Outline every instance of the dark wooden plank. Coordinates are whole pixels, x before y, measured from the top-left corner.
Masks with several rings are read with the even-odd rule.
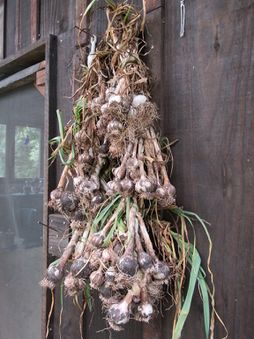
[[[54,136],[55,136],[56,130],[55,112],[57,107],[56,97],[57,87],[56,69],[57,61],[57,38],[51,34],[46,45],[45,59],[46,63],[46,77],[45,100],[45,111],[44,134],[44,145],[48,145],[48,140]],[[43,220],[44,224],[48,224],[48,210],[46,207],[48,203],[49,192],[55,188],[56,184],[56,168],[54,164],[48,167],[48,160],[50,152],[49,148],[45,147],[44,158],[44,207]],[[51,299],[49,290],[43,290],[43,300],[42,323],[42,338],[45,338],[47,319],[50,307]],[[46,227],[43,228],[43,270],[46,270],[50,261],[49,254],[49,229]],[[53,331],[50,331],[50,335],[49,338],[53,338]],[[53,317],[49,328],[53,328],[52,321],[53,323]]]
[[[5,27],[5,0],[0,0],[0,60],[4,58],[4,45]]]
[[[9,56],[14,54],[16,50],[15,47],[15,41],[16,21],[16,1],[6,1],[6,16],[5,23],[6,21],[5,28],[5,57],[9,57]]]
[[[146,10],[148,13],[156,9],[161,7],[163,4],[163,0],[147,0],[146,3]]]
[[[45,65],[45,61],[44,61],[40,63],[40,68],[36,74],[35,86],[39,92],[40,92],[42,96],[45,96],[45,86],[46,78]]]
[[[30,0],[31,5],[30,6],[30,11],[31,29],[31,43],[35,43],[39,36],[39,29],[40,25],[39,18],[40,6],[39,6],[41,1],[37,0]]]
[[[57,66],[55,70],[57,77],[57,94],[56,92],[57,107],[62,110],[66,122],[71,118],[72,110],[72,102],[71,95],[72,97],[73,74],[73,56],[75,49],[74,28],[58,36],[57,52],[58,56],[57,61]],[[62,326],[61,331],[62,335],[61,339],[80,338],[79,325],[80,310],[73,304],[72,298],[66,297],[64,300],[64,310],[62,316]],[[54,312],[54,316],[55,320],[53,325],[54,333],[54,339],[60,339],[59,330],[59,321],[61,312],[60,291],[59,287],[56,288],[56,300]],[[57,165],[57,178],[59,178],[63,167],[58,160]],[[51,113],[55,115],[55,111]]]
[[[53,1],[49,0],[44,0],[41,4],[41,11],[40,15],[41,27],[41,35],[44,36],[48,34],[53,34],[57,35],[68,31],[74,29],[75,23],[74,25],[75,19],[75,0],[57,0]]]
[[[249,338],[253,337],[254,285],[254,256],[253,245],[254,233],[253,224],[254,212],[252,207],[253,193],[251,186],[254,178],[253,157],[253,130],[254,120],[253,109],[254,99],[253,92],[254,80],[253,57],[254,10],[253,1],[240,1],[233,0],[229,2],[199,0],[192,2],[186,2],[186,34],[184,38],[179,39],[179,2],[166,1],[165,24],[165,51],[163,84],[165,101],[163,115],[163,124],[166,135],[172,140],[179,137],[180,143],[174,148],[175,170],[173,180],[178,192],[178,202],[186,208],[197,212],[213,225],[209,228],[214,244],[212,267],[214,272],[217,292],[217,309],[228,327],[230,339]],[[203,338],[202,307],[196,298],[182,338]],[[197,228],[199,244],[203,259],[207,254],[207,243],[201,230]],[[221,338],[225,332],[217,325],[215,338]],[[165,334],[164,338],[168,338],[169,327],[165,327]]]
[[[20,14],[19,12],[20,18],[20,48],[24,48],[30,45],[31,43],[31,25],[32,25],[30,12],[31,14],[31,0],[20,0]]]
[[[41,39],[43,40],[38,41],[27,48],[21,50],[17,53],[16,54],[9,57],[0,62],[0,79],[4,79],[3,78],[21,70],[31,65],[39,62],[44,59],[45,53],[45,40]]]
[[[36,79],[36,73],[40,68],[40,63],[29,67],[12,75],[11,76],[0,81],[0,94],[1,94],[12,89],[19,87],[31,82]]]
[[[66,218],[59,214],[52,214],[50,215],[49,216],[49,227],[50,225],[49,232],[49,254],[56,257],[60,257],[63,252],[64,249],[68,243],[68,231],[69,223]]]
[[[21,7],[22,9],[21,1],[23,0],[14,0],[16,1],[15,16],[15,23],[16,21],[15,28],[15,52],[19,50],[21,47]],[[8,27],[11,23],[12,22],[7,22]]]

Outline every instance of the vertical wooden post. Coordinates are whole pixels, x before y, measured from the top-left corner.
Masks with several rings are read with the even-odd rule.
[[[4,43],[5,27],[5,0],[0,0],[0,59],[3,59],[4,57]]]
[[[55,136],[55,130],[56,126],[55,119],[55,113],[57,106],[56,97],[57,99],[57,86],[56,88],[57,76],[56,72],[57,66],[57,36],[50,35],[49,39],[46,44],[45,58],[46,64],[46,72],[45,95],[45,109],[44,132],[44,144],[46,148],[44,154],[44,205],[43,222],[48,225],[48,210],[47,208],[49,192],[56,186],[56,169],[55,165],[51,166],[49,171],[48,164],[48,160],[50,151],[47,147],[49,139]],[[50,294],[48,290],[43,290],[43,299],[42,322],[42,338],[45,338],[47,319],[50,306]],[[43,268],[45,271],[49,263],[48,253],[49,241],[49,230],[46,226],[43,230]],[[53,337],[53,333],[52,330],[49,334],[49,339]]]
[[[21,0],[16,0],[16,13],[15,18],[16,22],[15,29],[16,27],[15,34],[15,51],[18,51],[20,49],[21,45]]]
[[[39,1],[37,0],[31,0],[31,43],[33,43],[38,39],[39,31]]]

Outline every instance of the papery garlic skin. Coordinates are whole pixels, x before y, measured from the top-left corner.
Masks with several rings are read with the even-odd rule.
[[[129,320],[130,319],[129,304],[127,301],[123,300],[123,301],[117,304],[113,304],[109,309],[108,311],[108,315],[111,321],[113,321],[115,324],[120,325],[126,324]]]
[[[136,95],[133,97],[132,106],[135,108],[139,107],[138,106],[143,104],[147,102],[148,100],[148,98],[144,95]]]
[[[147,303],[144,303],[138,307],[138,312],[140,313],[141,319],[141,320],[145,322],[149,322],[151,319],[153,315],[154,311],[153,312],[153,307],[150,303],[146,302]]]

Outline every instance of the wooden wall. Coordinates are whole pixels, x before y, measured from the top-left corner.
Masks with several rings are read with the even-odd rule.
[[[179,14],[177,1],[165,1],[164,60],[163,82],[164,92],[163,128],[166,135],[171,139],[179,138],[180,142],[174,147],[175,165],[173,180],[178,190],[178,201],[188,209],[195,211],[211,223],[210,231],[214,246],[212,260],[212,266],[215,276],[217,295],[217,309],[227,325],[230,339],[253,338],[254,288],[254,249],[253,245],[254,233],[253,221],[254,217],[253,201],[254,197],[253,183],[254,177],[254,137],[253,133],[254,119],[254,66],[253,62],[254,52],[253,38],[254,34],[254,2],[249,0],[214,1],[202,0],[186,1],[186,36],[179,40]],[[183,338],[202,338],[201,304],[195,303]],[[199,243],[204,257],[207,244],[201,231],[198,231]],[[221,328],[217,328],[215,338],[223,338],[223,332]]]
[[[179,39],[179,1],[159,0],[147,0],[149,12],[147,18],[149,42],[155,47],[148,59],[154,79],[153,93],[155,100],[160,107],[161,124],[162,132],[172,140],[179,139],[179,143],[173,148],[174,158],[174,167],[173,182],[177,188],[178,203],[188,209],[196,212],[211,223],[210,231],[214,246],[212,261],[212,268],[215,274],[217,309],[228,327],[230,339],[253,338],[254,325],[252,319],[254,311],[254,252],[253,248],[254,230],[252,223],[254,219],[253,199],[254,161],[253,135],[254,117],[254,71],[253,64],[254,4],[252,0],[211,1],[205,0],[186,1],[186,34],[184,38]],[[58,47],[57,84],[57,106],[65,112],[67,120],[71,112],[71,100],[67,98],[73,93],[73,73],[80,61],[79,51],[77,46],[75,25],[79,22],[80,15],[87,1],[73,0],[0,0],[0,28],[1,26],[1,8],[5,3],[5,28],[4,57],[8,57],[23,48],[29,47],[35,40],[47,37],[49,33],[57,35]],[[150,325],[132,324],[121,334],[111,333],[113,339],[130,338],[163,339],[170,338],[171,315],[169,310]],[[99,300],[95,299],[95,310],[91,313],[86,313],[84,324],[85,338],[105,339],[111,337],[107,331],[96,333],[105,327],[100,310]],[[203,339],[202,306],[196,297],[182,339]],[[63,321],[62,339],[78,338],[78,311],[66,300]],[[97,6],[97,11],[90,15],[86,23],[93,33],[99,34],[103,32],[105,23],[102,7],[104,1],[100,0]],[[207,243],[202,232],[198,227],[197,233],[203,259],[207,254]],[[59,308],[55,308],[55,338],[59,338],[58,329]],[[215,339],[222,338],[224,331],[217,325]],[[87,36],[82,35],[82,43],[87,44]],[[0,58],[2,50],[1,45],[2,37],[0,33]]]

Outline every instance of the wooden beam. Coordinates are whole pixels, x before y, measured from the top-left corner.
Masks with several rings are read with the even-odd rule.
[[[39,1],[37,0],[31,0],[31,42],[34,43],[38,39],[39,33]]]
[[[45,98],[45,110],[44,133],[44,143],[45,147],[44,156],[44,205],[43,220],[44,224],[48,224],[48,209],[47,209],[49,193],[56,187],[56,168],[55,163],[48,168],[48,161],[50,150],[46,145],[48,145],[48,140],[55,136],[56,130],[55,112],[57,107],[57,76],[56,72],[57,66],[57,37],[51,34],[46,45],[45,62],[46,60],[46,75]],[[51,302],[51,297],[49,291],[43,290],[42,329],[41,338],[45,338],[47,319]],[[49,254],[49,228],[44,227],[43,232],[43,269],[46,270],[50,261]],[[48,339],[53,338],[53,331],[49,331]],[[53,328],[52,321],[49,327]]]
[[[163,1],[165,0],[146,0],[146,9],[147,13],[148,13],[154,10],[163,6]]]
[[[17,88],[26,84],[30,83],[36,79],[36,74],[40,69],[40,63],[34,65],[16,73],[0,81],[0,94],[1,94],[12,89]]]
[[[7,58],[0,62],[0,80],[23,69],[30,66],[43,60],[45,56],[45,40],[40,40],[33,44],[28,48],[23,49],[21,50],[13,56]]]
[[[5,0],[0,0],[0,59],[3,59],[4,57],[4,40],[5,28],[4,30],[5,22]]]
[[[21,44],[21,0],[16,0],[16,13],[15,18],[16,22],[15,41],[15,49],[16,51],[20,50]]]

